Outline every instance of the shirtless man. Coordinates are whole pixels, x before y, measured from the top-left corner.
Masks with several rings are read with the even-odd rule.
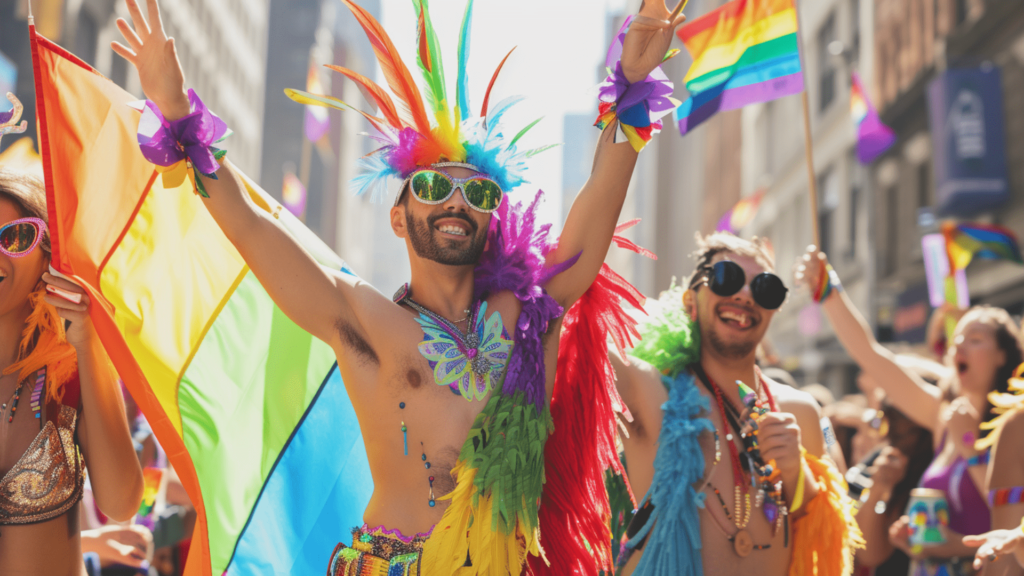
[[[730,234],[716,233],[700,239],[696,268],[682,294],[682,305],[688,319],[694,319],[700,345],[674,370],[631,357],[628,365],[620,358],[613,358],[620,394],[633,416],[623,440],[629,477],[635,495],[657,495],[658,466],[674,456],[662,435],[664,409],[671,410],[663,370],[680,373],[672,384],[691,388],[690,404],[706,401],[708,409],[694,409],[693,417],[709,419],[718,438],[720,459],[716,464],[716,437],[706,428],[697,439],[704,462],[704,474],[695,473],[694,492],[705,504],[694,512],[699,516],[700,559],[705,573],[787,575],[795,545],[792,531],[787,532],[821,490],[801,450],[821,459],[826,451],[817,403],[807,394],[764,378],[755,364],[756,351],[776,311],[786,298],[786,288],[773,273],[773,259],[763,243],[742,240]],[[752,495],[753,506],[746,526],[735,511],[743,509],[734,502],[737,481],[746,485],[746,493],[751,493],[749,473],[736,479],[729,443],[742,455],[745,446],[719,406],[743,408],[737,380],[756,390],[760,404],[774,408],[758,420],[759,449],[764,462],[773,461],[785,505],[792,508],[797,498],[801,507],[775,530]],[[635,536],[646,523],[654,523],[648,536],[638,536],[623,574],[651,574],[659,560],[646,558],[666,519],[656,516],[658,500],[654,498],[653,515],[648,518],[642,507],[626,535]],[[666,305],[678,307],[678,289]],[[802,494],[796,496],[799,480],[804,479]],[[673,330],[684,331],[686,326],[673,325]],[[634,353],[650,358],[638,347]],[[720,401],[712,391],[716,387],[721,395]]]
[[[406,242],[411,271],[407,300],[400,304],[354,276],[322,268],[270,215],[252,204],[233,168],[226,161],[211,179],[203,177],[209,211],[281,310],[300,326],[332,346],[362,429],[375,489],[363,517],[368,526],[379,526],[408,535],[429,533],[443,518],[450,503],[440,498],[463,485],[450,471],[460,463],[460,453],[480,447],[466,443],[474,425],[492,425],[477,417],[499,392],[468,402],[435,380],[435,372],[418,347],[426,336],[422,321],[429,317],[467,332],[480,303],[474,301],[474,270],[483,253],[492,216],[469,204],[464,178],[496,176],[447,163],[427,165],[456,181],[448,196],[426,204],[408,180],[390,214],[391,229]],[[628,143],[614,143],[613,125],[604,131],[596,151],[592,175],[572,206],[556,249],[546,256],[548,267],[579,257],[576,263],[541,286],[564,312],[590,287],[604,262],[638,154]],[[135,27],[120,19],[117,23],[129,46],[114,44],[114,50],[137,67],[144,92],[169,121],[189,115],[182,71],[172,42],[163,31],[156,0],[148,0],[148,22],[135,0],[125,0]],[[662,61],[676,28],[682,23],[681,4],[671,13],[662,0],[646,3],[627,34],[621,64],[630,82],[642,81]],[[483,573],[492,561],[496,571],[519,573],[510,558],[536,552],[536,510],[530,526],[518,526],[512,537],[515,549],[504,558],[482,558],[489,544],[469,548],[470,564]],[[485,295],[486,319],[497,317],[508,335],[515,335],[523,304],[513,292],[505,290]],[[552,318],[542,339],[544,404],[549,403],[554,383],[561,316]],[[406,434],[381,433],[381,422],[397,431],[400,421]],[[467,552],[451,549],[444,551],[462,562]],[[434,530],[434,536],[465,518],[457,518]],[[473,525],[490,528],[490,517]],[[366,13],[345,1],[357,16]],[[465,550],[465,530],[457,538]]]

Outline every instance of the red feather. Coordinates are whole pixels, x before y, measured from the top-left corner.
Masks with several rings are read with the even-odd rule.
[[[355,82],[370,95],[384,116],[385,120],[395,128],[400,129],[405,126],[400,119],[394,103],[390,96],[378,85],[372,81],[358,73],[344,67],[328,64],[327,67],[342,74],[354,82]]]
[[[408,122],[421,134],[430,135],[431,125],[424,106],[420,92],[408,69],[402,61],[396,48],[383,28],[368,12],[350,0],[342,0],[352,12],[366,33],[376,55],[389,86],[399,100],[408,106],[412,121]]]
[[[608,357],[607,340],[609,335],[620,352],[639,337],[635,321],[626,311],[627,307],[641,308],[644,297],[640,292],[604,264],[598,277],[581,299],[574,304],[565,316],[560,339],[557,370],[551,407],[554,429],[545,446],[545,485],[540,508],[541,546],[548,558],[557,559],[557,573],[593,575],[612,572],[610,509],[604,474],[608,468],[625,475],[616,452],[616,406],[625,407],[615,387],[614,373]],[[556,574],[556,570],[537,557],[529,556],[531,574],[540,575]]]
[[[432,63],[430,58],[429,45],[426,27],[426,14],[422,0],[421,0],[420,5],[418,25],[419,53],[420,59],[428,73],[432,71]]]
[[[484,98],[480,116],[485,118],[487,113],[490,94],[500,72],[508,59],[516,48],[514,46],[503,59],[493,74],[486,91]]]

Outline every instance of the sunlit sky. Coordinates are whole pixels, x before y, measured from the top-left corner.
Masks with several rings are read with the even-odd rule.
[[[475,0],[469,65],[470,106],[477,115],[487,84],[496,66],[512,46],[519,46],[505,66],[491,96],[492,104],[508,96],[522,95],[528,98],[509,112],[506,122],[514,133],[539,116],[545,118],[522,139],[522,150],[562,141],[564,114],[591,112],[595,110],[597,74],[606,52],[605,27],[607,14],[637,9],[640,0],[580,0],[566,1],[544,0]],[[462,0],[434,0],[430,6],[430,14],[441,43],[450,100],[454,98],[458,37],[465,4]],[[416,36],[415,12],[410,0],[382,0],[384,25],[409,67],[415,66]],[[527,192],[540,187],[553,199],[561,198],[562,154],[558,148],[532,158],[528,176],[531,183],[520,189]],[[559,202],[547,201],[545,213],[548,219],[559,220]]]

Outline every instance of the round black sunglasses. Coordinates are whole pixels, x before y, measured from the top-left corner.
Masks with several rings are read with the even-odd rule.
[[[746,276],[742,267],[732,261],[724,260],[711,265],[705,266],[704,278],[712,292],[723,297],[728,297],[736,294],[742,289],[746,282]],[[749,284],[754,301],[765,310],[776,310],[785,302],[788,290],[779,277],[769,272],[762,272],[754,277]]]

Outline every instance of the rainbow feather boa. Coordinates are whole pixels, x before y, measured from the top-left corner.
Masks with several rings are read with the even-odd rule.
[[[576,258],[554,266],[546,266],[550,225],[536,225],[536,210],[541,196],[540,192],[527,208],[506,202],[494,213],[485,254],[475,273],[475,291],[478,298],[500,291],[512,291],[523,307],[517,322],[514,347],[500,392],[496,390],[473,425],[452,472],[458,482],[453,492],[441,498],[451,502],[424,547],[424,572],[428,574],[457,574],[469,557],[473,574],[520,574],[527,554],[540,555],[538,510],[544,483],[544,447],[553,426],[545,395],[545,373],[542,337],[548,331],[549,323],[562,315],[563,308],[541,288],[550,278],[575,264]]]
[[[607,353],[608,338],[623,348],[639,335],[626,307],[640,308],[644,297],[632,286],[605,265],[589,291],[565,313],[551,410],[546,404],[542,337],[564,310],[541,288],[549,279],[573,265],[577,258],[549,267],[547,263],[549,225],[536,225],[539,194],[529,206],[503,204],[492,221],[487,251],[475,274],[476,297],[500,291],[511,291],[523,305],[515,335],[516,344],[500,391],[495,391],[473,426],[452,472],[458,480],[454,492],[442,498],[452,501],[424,546],[424,574],[520,574],[525,568],[534,574],[562,573],[566,566],[581,574],[611,573],[611,556],[608,497],[602,486],[606,470],[622,474],[615,448],[616,413],[621,407]],[[652,256],[623,238],[615,236],[618,245]],[[616,228],[621,232],[635,221]],[[463,567],[468,556],[473,567]]]

